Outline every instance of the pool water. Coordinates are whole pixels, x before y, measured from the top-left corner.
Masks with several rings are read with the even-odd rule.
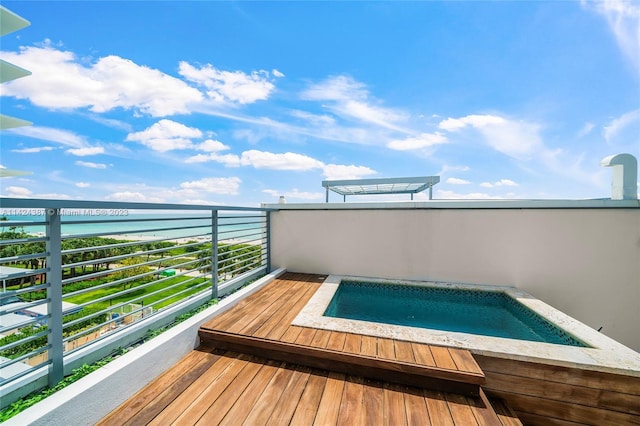
[[[325,316],[448,331],[582,347],[587,346],[503,292],[475,290],[465,290],[435,287],[342,281],[324,314]]]

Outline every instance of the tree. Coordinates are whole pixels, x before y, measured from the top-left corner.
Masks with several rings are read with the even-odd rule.
[[[139,257],[132,257],[124,259],[120,262],[120,265],[127,268],[112,274],[113,278],[116,280],[132,278],[150,271],[149,267],[144,265],[136,266],[143,262],[143,259]],[[124,290],[128,288],[132,288],[137,282],[137,280],[130,280],[122,284]]]

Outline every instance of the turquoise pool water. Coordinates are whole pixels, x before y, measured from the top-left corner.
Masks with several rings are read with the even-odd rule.
[[[583,347],[587,346],[517,301],[502,292],[475,290],[467,290],[433,287],[342,281],[324,314],[325,316],[448,331],[574,346]]]

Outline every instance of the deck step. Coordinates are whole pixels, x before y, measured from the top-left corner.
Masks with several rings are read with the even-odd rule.
[[[411,425],[444,424],[460,426],[481,425],[512,426],[521,425],[520,421],[505,422],[481,389],[479,398],[440,392],[377,381],[352,375],[311,368],[213,348],[205,343],[98,422],[97,426],[199,423],[215,425],[226,422],[233,424],[284,424],[305,425],[320,420],[326,425],[382,424]]]
[[[216,348],[254,355],[264,358],[293,363],[321,369],[383,381],[476,397],[480,397],[480,385],[484,384],[485,378],[483,373],[466,372],[432,366],[427,366],[399,361],[392,361],[365,355],[348,353],[329,349],[308,346],[209,329],[200,329],[199,334],[203,342]]]

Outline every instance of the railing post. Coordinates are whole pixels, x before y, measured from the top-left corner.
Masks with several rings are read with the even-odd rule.
[[[265,212],[266,216],[266,259],[267,273],[270,273],[272,271],[271,264],[271,214],[270,210]]]
[[[61,221],[59,209],[48,208],[46,211],[48,218],[46,229],[46,233],[47,239],[46,243],[47,261],[47,281],[49,285],[47,289],[48,327],[49,327],[48,342],[50,348],[48,352],[48,357],[51,362],[49,368],[48,383],[51,388],[64,378],[63,362],[63,333],[62,310],[62,276],[61,233]]]
[[[218,211],[213,209],[212,214],[212,241],[211,239],[212,247],[211,265],[212,277],[212,299],[217,299],[219,295],[218,294]]]

